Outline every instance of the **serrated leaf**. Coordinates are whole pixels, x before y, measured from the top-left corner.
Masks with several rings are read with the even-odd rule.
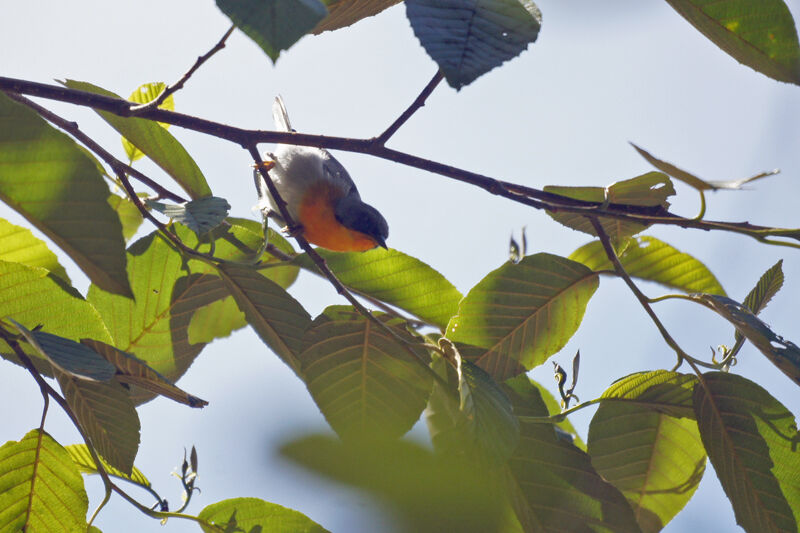
[[[256,269],[228,263],[219,265],[218,272],[229,294],[233,296],[240,310],[245,314],[247,321],[260,337],[296,374],[301,375],[298,356],[303,346],[303,333],[311,322],[310,317],[301,304],[278,285],[260,274]]]
[[[386,441],[377,446],[372,443],[344,443],[337,439],[319,436],[300,439],[283,446],[282,453],[288,458],[314,472],[336,481],[357,487],[389,504],[393,511],[397,530],[419,533],[457,532],[462,533],[483,533],[501,531],[500,524],[504,524],[502,495],[490,473],[473,464],[448,456],[443,457],[433,453],[427,448],[406,440]]]
[[[595,471],[587,454],[563,438],[558,437],[553,424],[525,421],[523,417],[543,417],[549,414],[537,388],[524,376],[507,382],[507,390],[515,412],[522,417],[520,427],[520,443],[511,458],[506,473],[506,481],[518,519],[526,531],[595,531],[636,532],[640,531],[630,506],[623,495],[612,485],[608,483]]]
[[[108,203],[117,214],[121,222],[123,235],[126,241],[130,240],[136,233],[143,221],[143,217],[141,213],[132,202],[115,194],[110,194],[108,198]]]
[[[131,475],[134,461],[139,445],[140,422],[134,406],[127,392],[118,381],[96,382],[77,379],[57,371],[57,377],[64,396],[83,429],[89,437],[94,448],[110,465],[126,474]]]
[[[782,267],[783,260],[781,259],[761,276],[757,284],[748,294],[743,301],[743,305],[752,311],[756,316],[760,313],[779,290],[783,287],[784,277]],[[735,341],[739,342],[743,335],[737,330],[735,334]]]
[[[330,306],[310,324],[302,340],[305,349],[298,356],[302,375],[312,397],[331,426],[342,438],[352,439],[396,438],[403,435],[415,424],[424,408],[431,389],[431,378],[399,342],[349,306]],[[404,322],[379,313],[377,317],[408,342],[415,342],[415,338],[403,329]]]
[[[155,122],[134,117],[126,118],[105,111],[95,110],[103,119],[125,138],[143,152],[169,175],[194,199],[212,195],[212,193],[201,171],[195,162],[179,142],[167,131]],[[72,89],[76,89],[114,98],[120,98],[118,95],[87,82],[72,80],[65,80],[64,85]]]
[[[673,417],[694,417],[692,396],[697,379],[694,375],[680,373],[663,370],[633,373],[617,380],[602,394],[601,399],[609,401],[617,400],[664,413]]]
[[[328,11],[328,15],[314,27],[312,33],[319,34],[325,31],[330,31],[340,29],[351,25],[365,18],[373,16],[398,3],[403,0],[323,0]]]
[[[800,347],[774,333],[767,324],[762,321],[743,305],[727,297],[702,294],[693,294],[692,298],[702,303],[716,312],[731,323],[736,329],[741,334],[748,340],[785,374],[796,383],[800,385]]]
[[[210,196],[179,204],[168,204],[152,200],[146,200],[145,203],[148,207],[161,213],[174,220],[183,224],[199,235],[203,235],[220,225],[227,216],[231,206],[226,199]]]
[[[736,180],[720,181],[704,180],[675,166],[672,164],[661,160],[653,156],[647,151],[632,143],[630,143],[637,152],[657,169],[687,184],[700,191],[707,190],[713,190],[728,189],[732,190],[739,189],[746,184],[759,179],[777,174],[777,170],[765,172],[746,178]]]
[[[0,449],[0,527],[0,531],[11,533],[21,531],[35,532],[66,531],[85,531],[88,500],[81,475],[66,450],[49,435],[37,429],[29,432],[18,442],[9,440]]]
[[[208,402],[185,392],[145,363],[132,355],[105,343],[89,339],[82,339],[82,343],[101,355],[117,369],[116,380],[122,384],[134,385],[192,407],[205,407]]]
[[[323,533],[327,531],[321,526],[299,512],[285,507],[256,498],[233,498],[208,505],[197,515],[202,519],[211,523],[227,531],[262,531],[272,533]],[[210,529],[201,524],[201,528],[208,533],[217,533],[217,529]]]
[[[37,351],[59,369],[68,375],[91,381],[108,381],[114,376],[115,370],[114,366],[88,347],[66,338],[54,335],[41,331],[31,331],[11,318],[7,318],[14,326]]]
[[[132,92],[128,99],[130,101],[139,104],[145,104],[154,100],[167,88],[166,84],[162,82],[145,83]],[[137,148],[124,137],[120,140],[131,164],[145,155],[142,151]],[[174,111],[175,108],[173,95],[169,95],[158,107],[165,110]],[[169,128],[170,124],[158,122],[160,126],[166,129]]]
[[[286,50],[317,25],[328,14],[324,4],[318,0],[216,0],[216,4],[222,12],[275,62],[282,50]]]
[[[30,267],[17,263],[0,261],[0,317],[12,317],[30,330],[41,325],[50,333],[75,340],[85,337],[89,337],[110,342],[111,338],[107,329],[97,310],[90,304],[83,300],[74,289],[64,287],[63,282],[43,269]],[[39,371],[49,376],[53,375],[49,362],[41,357],[35,349],[23,345]],[[10,347],[0,339],[0,354],[10,361],[20,364]]]
[[[462,296],[456,288],[436,270],[419,260],[395,250],[387,250],[380,248],[358,253],[334,252],[318,248],[317,252],[325,259],[328,265],[342,283],[356,292],[368,295],[407,311],[425,321],[444,329],[450,319],[457,311]],[[305,253],[295,258],[295,263],[317,273],[316,267]]]
[[[703,374],[703,383],[695,388],[694,402],[699,429],[710,460],[733,507],[737,521],[746,531],[762,533],[796,531],[800,520],[800,485],[796,482],[800,468],[800,455],[797,450],[798,436],[796,423],[793,415],[764,389],[743,377],[721,372]]]
[[[69,284],[70,280],[64,268],[59,262],[55,254],[49,249],[45,243],[34,236],[28,229],[12,224],[4,219],[0,218],[0,260],[24,264],[28,266],[44,268]]]
[[[473,0],[466,2],[458,0],[406,0],[406,13],[416,36],[428,54],[438,65],[450,85],[457,89],[469,84],[480,76],[522,53],[538,36],[542,21],[541,12],[531,0]]]
[[[776,80],[800,84],[800,45],[791,12],[782,0],[667,0],[671,6],[711,41],[736,60]]]
[[[705,471],[706,455],[695,420],[691,418],[673,418],[660,409],[653,409],[646,406],[654,397],[661,398],[665,396],[664,383],[674,384],[674,380],[664,382],[663,378],[672,373],[651,373],[645,378],[647,385],[641,383],[633,387],[626,387],[625,397],[633,402],[603,402],[592,419],[589,430],[588,449],[594,467],[603,478],[619,489],[628,500],[643,532],[658,532],[684,507],[694,493]],[[611,396],[620,392],[621,387],[617,386]],[[691,388],[689,388],[689,409],[691,409]],[[644,403],[634,403],[642,395]]]
[[[579,326],[587,304],[599,284],[597,275],[582,264],[551,254],[541,253],[526,257],[517,264],[507,263],[489,274],[474,287],[460,303],[458,314],[451,319],[447,329],[447,338],[455,342],[476,346],[482,350],[462,350],[462,355],[488,372],[494,379],[501,381],[540,364],[563,347]]]
[[[718,280],[702,262],[662,241],[650,236],[635,236],[622,243],[624,250],[618,256],[622,265],[630,276],[659,283],[688,292],[699,292],[711,294],[725,295],[725,292]],[[613,270],[614,266],[609,260],[600,241],[593,241],[579,248],[569,255],[569,259],[582,263],[594,271]]]
[[[128,273],[136,300],[121,298],[103,291],[93,285],[89,288],[88,299],[99,311],[108,325],[114,340],[112,344],[121,350],[133,354],[169,380],[177,380],[188,368],[205,345],[200,344],[192,345],[188,342],[187,329],[192,314],[202,306],[227,296],[220,278],[215,275],[187,273],[184,261],[179,253],[164,241],[164,237],[155,232],[135,242],[130,248],[128,254]],[[130,393],[135,402],[140,403],[153,397],[152,393],[134,387]]]
[[[640,176],[615,183],[607,187],[544,186],[544,191],[575,199],[593,202],[627,205],[657,207],[665,209],[670,205],[666,198],[675,194],[675,190],[668,176],[660,172],[650,172]],[[598,217],[602,227],[617,246],[622,240],[646,229],[650,225],[641,223],[606,217]],[[585,215],[579,214],[555,212],[548,211],[548,215],[560,223],[573,229],[596,236],[596,231]]]
[[[82,473],[89,474],[98,474],[97,466],[85,444],[73,444],[64,447],[77,467]],[[134,466],[130,474],[127,474],[109,464],[101,457],[101,462],[104,469],[109,475],[129,481],[143,487],[151,488],[151,483],[146,477],[138,468]]]
[[[93,282],[109,291],[125,295],[131,294],[125,271],[124,243],[119,219],[108,204],[109,190],[95,164],[69,137],[52,127],[33,111],[0,93],[0,199],[23,216],[72,258]]]

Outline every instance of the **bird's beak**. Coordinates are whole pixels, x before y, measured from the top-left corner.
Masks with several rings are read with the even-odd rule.
[[[381,247],[388,250],[388,248],[383,238],[378,236],[373,236],[374,239],[380,247]]]

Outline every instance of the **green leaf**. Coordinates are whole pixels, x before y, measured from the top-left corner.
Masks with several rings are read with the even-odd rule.
[[[608,401],[621,401],[660,412],[673,417],[683,417],[694,418],[693,402],[692,397],[697,378],[693,375],[661,370],[634,373],[617,380],[602,394],[601,399]]]
[[[187,393],[176,386],[169,380],[140,360],[132,355],[107,344],[89,339],[82,339],[82,343],[101,355],[117,369],[116,379],[122,384],[135,385],[141,388],[168,398],[191,407],[203,407],[209,404],[206,401]]]
[[[111,193],[108,198],[108,203],[117,214],[121,222],[123,235],[127,242],[135,235],[143,221],[143,217],[141,213],[132,202],[127,199]]]
[[[538,36],[543,17],[537,6],[530,0],[475,0],[468,2],[453,0],[406,0],[406,13],[416,36],[428,54],[438,65],[450,85],[457,89],[469,84],[480,76],[522,53]]]
[[[313,398],[328,422],[341,437],[352,439],[394,438],[405,434],[418,419],[426,404],[431,388],[431,377],[399,342],[349,306],[330,306],[312,322],[302,340],[305,350],[298,355],[302,375]],[[403,329],[404,322],[384,314],[376,314],[377,318],[389,326],[407,342],[415,343],[415,338]]]
[[[85,444],[75,444],[64,447],[68,453],[80,472],[87,474],[98,474],[97,466]],[[110,476],[121,478],[143,487],[150,488],[151,484],[144,474],[134,465],[130,474],[127,474],[109,464],[101,457],[101,462],[104,469]]]
[[[199,235],[203,235],[220,225],[227,216],[231,206],[224,198],[210,196],[179,204],[168,204],[152,200],[145,200],[145,204],[150,208],[159,212],[178,222],[183,224]]]
[[[420,533],[440,533],[444,532],[477,533],[504,531],[500,526],[504,521],[502,494],[488,471],[452,456],[440,456],[417,444],[403,440],[382,442],[379,447],[369,443],[354,442],[350,443],[331,438],[318,436],[304,438],[285,445],[281,453],[306,468],[336,481],[357,487],[389,504],[395,513],[396,530]]]
[[[215,275],[187,273],[182,256],[164,241],[164,237],[155,232],[139,240],[130,247],[128,254],[128,273],[136,300],[125,299],[105,292],[93,285],[89,288],[88,299],[97,309],[107,322],[114,341],[109,343],[126,352],[133,354],[169,380],[177,380],[189,367],[204,345],[192,345],[188,342],[187,331],[190,318],[197,309],[226,295],[221,280]],[[130,394],[136,403],[152,399],[152,393],[133,387]]]
[[[98,339],[110,342],[111,338],[107,329],[97,310],[70,287],[65,287],[63,281],[41,268],[29,267],[18,263],[0,262],[0,317],[11,317],[30,330],[42,325],[49,333],[75,340],[85,337]],[[33,348],[23,345],[27,353],[33,356],[33,361],[39,371],[49,376],[53,375],[49,363]],[[10,347],[0,339],[0,354],[10,361],[20,364]],[[124,300],[128,298],[118,297]]]
[[[759,179],[777,174],[777,170],[765,172],[746,178],[736,180],[722,181],[716,181],[704,180],[675,166],[672,164],[661,160],[653,156],[648,152],[633,143],[630,143],[637,152],[657,169],[683,182],[700,191],[709,190],[714,191],[724,189],[734,190],[741,189],[743,185]]]
[[[232,296],[229,296],[198,309],[192,316],[188,332],[190,344],[207,343],[217,338],[227,337],[234,331],[248,325],[245,315],[241,312]],[[264,239],[262,225],[252,220],[227,218],[228,226],[223,225],[212,232],[215,246],[213,252],[215,257],[236,262],[253,263]],[[299,268],[266,253],[259,260],[259,273],[285,289],[293,284],[297,277]],[[268,229],[268,242],[280,251],[289,256],[294,255],[294,250],[291,244],[278,233]],[[194,236],[179,232],[183,241],[191,246],[195,246]],[[205,265],[194,265],[200,271],[204,271]],[[208,268],[208,272],[217,272]]]
[[[640,176],[615,183],[607,187],[544,186],[544,191],[579,200],[601,203],[667,208],[671,205],[666,199],[676,193],[668,176],[660,172],[650,172]],[[650,225],[641,223],[606,217],[598,217],[603,228],[615,244],[646,229]],[[595,236],[596,232],[590,221],[583,214],[555,212],[548,211],[548,215],[565,226]]]
[[[542,400],[546,405],[549,416],[557,415],[561,413],[560,403],[553,394],[540,383],[531,379],[526,375],[520,375],[511,379],[514,380],[526,380],[537,389]],[[586,445],[580,437],[577,431],[568,418],[564,417],[562,421],[554,423],[567,434],[571,436],[573,445],[586,452]]]
[[[49,249],[45,243],[34,236],[28,229],[12,224],[4,219],[0,218],[0,260],[24,264],[33,267],[41,267],[70,284],[70,280],[64,268],[59,262],[55,254]]]
[[[184,148],[170,133],[153,121],[133,117],[129,118],[124,118],[109,112],[96,110],[98,114],[117,131],[143,152],[169,175],[194,199],[212,195],[212,193],[201,171],[195,162]],[[98,87],[90,83],[72,80],[65,80],[64,85],[70,88],[114,98],[120,98],[117,94]]]
[[[296,374],[301,375],[298,356],[303,346],[302,340],[304,332],[311,322],[310,317],[301,304],[278,285],[261,275],[256,269],[228,263],[219,265],[218,272],[229,294],[233,296],[240,310],[245,314],[247,321],[260,337]]]
[[[720,372],[704,373],[702,383],[695,388],[694,403],[701,436],[710,460],[733,507],[737,522],[747,531],[763,533],[782,531],[797,531],[800,519],[800,486],[797,481],[800,470],[800,455],[797,451],[798,433],[794,416],[765,390],[756,384],[742,377]]]
[[[747,308],[732,299],[722,296],[699,294],[693,294],[692,298],[702,303],[730,322],[740,334],[748,340],[785,374],[796,383],[800,385],[800,347],[776,334],[771,330],[769,326],[758,318]]]
[[[759,314],[767,305],[774,295],[779,291],[783,284],[784,278],[782,267],[783,260],[781,259],[763,274],[756,285],[748,294],[744,300],[743,304],[755,314]]]
[[[0,199],[27,219],[73,259],[92,281],[110,292],[125,295],[132,294],[125,273],[124,241],[120,221],[107,202],[110,193],[104,180],[94,163],[69,137],[52,127],[30,109],[11,100],[4,94],[0,94]]]
[[[81,475],[66,450],[46,433],[33,429],[19,441],[7,441],[0,449],[0,528],[1,532],[14,532],[85,531],[88,500]]]
[[[134,406],[127,392],[118,381],[96,382],[76,379],[66,374],[58,372],[57,377],[65,398],[96,451],[112,466],[128,475],[132,473],[133,464],[139,445],[140,422]]]
[[[317,25],[328,14],[324,4],[318,0],[216,0],[217,7],[240,29],[262,49],[275,62],[282,50],[286,50]]]
[[[717,279],[703,263],[693,257],[674,248],[670,245],[653,237],[647,236],[636,236],[620,243],[624,249],[618,256],[622,265],[630,276],[655,282],[687,292],[699,292],[711,294],[725,295],[725,291]],[[613,264],[609,260],[600,241],[593,241],[577,249],[568,258],[581,263],[595,271],[614,270]]]
[[[738,61],[776,80],[800,84],[800,47],[794,22],[790,11],[782,0],[666,0],[670,5],[697,29],[725,52]]]
[[[130,101],[139,104],[145,104],[154,100],[166,89],[167,85],[162,82],[153,82],[142,85],[132,92],[128,99]],[[130,163],[134,162],[145,155],[142,151],[137,148],[124,137],[121,138],[122,144]],[[175,110],[173,95],[169,95],[157,108],[171,111]],[[170,124],[158,122],[158,124],[165,129],[169,128]]]
[[[256,498],[236,498],[224,500],[207,506],[197,515],[202,519],[211,523],[227,531],[261,531],[272,533],[323,533],[327,531],[321,526],[299,512],[285,507]],[[218,529],[211,529],[201,525],[204,532],[211,533],[216,533]]]
[[[706,455],[698,430],[696,421],[690,418],[674,418],[660,411],[634,403],[614,402],[603,402],[592,419],[589,430],[588,449],[594,467],[604,479],[619,489],[628,500],[643,532],[658,532],[685,506],[694,493],[705,471]],[[648,389],[638,389],[643,394],[648,395]]]
[[[318,248],[317,252],[325,259],[328,265],[344,285],[358,293],[367,295],[407,311],[427,322],[444,329],[450,319],[457,311],[462,296],[454,286],[438,272],[419,260],[395,250],[387,250],[380,248],[358,253],[334,252]],[[316,267],[305,253],[295,259],[296,264],[317,273]]]
[[[367,17],[373,16],[394,5],[402,0],[322,0],[328,11],[328,15],[320,22],[314,28],[312,33],[319,34],[325,31],[330,31],[340,29],[351,25]]]
[[[523,417],[543,417],[549,414],[537,388],[523,376],[507,382],[507,390],[515,412],[522,417],[520,427],[521,433],[520,442],[511,459],[506,474],[506,481],[518,519],[526,531],[595,531],[638,532],[639,528],[630,506],[623,495],[612,485],[606,482],[593,468],[589,456],[566,439],[559,437],[553,424],[525,421]]]
[[[25,337],[26,341],[57,368],[69,375],[92,381],[109,381],[114,375],[116,368],[90,348],[71,340],[41,331],[31,331],[9,317],[8,319],[21,334]]]
[[[598,276],[583,265],[555,255],[540,253],[525,258],[517,264],[507,263],[489,274],[475,286],[461,302],[458,314],[451,319],[447,329],[447,337],[454,342],[467,344],[483,348],[479,350],[462,351],[462,355],[488,372],[494,379],[501,381],[540,364],[563,347],[578,328],[589,300],[598,286]]]

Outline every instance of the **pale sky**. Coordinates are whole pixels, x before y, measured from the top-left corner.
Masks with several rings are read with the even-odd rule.
[[[755,183],[746,191],[709,194],[707,218],[796,227],[800,169],[800,87],[779,83],[738,64],[705,39],[663,1],[540,0],[544,23],[538,41],[519,57],[457,92],[443,84],[389,143],[391,147],[524,185],[605,185],[653,170],[627,143],[632,140],[659,157],[708,179],[733,179],[780,167],[782,174]],[[323,481],[281,459],[275,450],[293,436],[328,429],[304,386],[248,329],[207,347],[178,385],[211,403],[204,410],[192,410],[162,398],[141,406],[142,442],[136,463],[175,508],[180,500],[179,483],[168,473],[179,466],[184,446],[197,445],[200,460],[199,487],[189,513],[226,498],[254,496],[299,510],[333,532],[390,531],[390,523],[360,494]],[[242,127],[270,129],[272,97],[282,93],[295,128],[303,132],[368,138],[381,132],[415,97],[437,69],[413,36],[402,4],[348,29],[305,38],[273,64],[242,32],[234,32],[225,49],[202,68],[175,98],[178,111]],[[0,74],[46,82],[66,78],[88,81],[126,96],[144,81],[175,81],[197,57],[214,44],[230,24],[212,2],[142,0],[134,5],[100,1],[54,2],[6,2],[0,22]],[[356,181],[364,199],[382,212],[391,226],[388,244],[437,268],[463,292],[506,260],[509,234],[527,225],[529,253],[543,251],[565,255],[591,239],[557,224],[545,214],[442,177],[365,156],[336,153]],[[634,371],[672,367],[675,357],[621,281],[603,277],[578,333],[555,359],[566,366],[577,349],[582,350],[580,399],[596,398],[614,379]],[[796,303],[800,287],[800,250],[762,246],[745,237],[657,227],[648,232],[705,262],[734,299],[742,299],[766,269],[783,257],[786,284],[762,316],[781,336],[800,342]],[[216,195],[228,198],[234,216],[255,218],[249,155],[233,144],[171,128],[202,169]],[[685,351],[706,359],[710,346],[732,342],[732,327],[709,312],[685,302],[660,303],[654,308]],[[41,399],[37,386],[21,368],[0,361],[1,442],[19,439],[39,422]],[[695,497],[665,531],[737,531],[732,511],[710,465]],[[800,413],[800,396],[793,384],[748,343],[733,370],[762,385],[793,412]],[[106,532],[157,531],[161,527],[115,496],[95,524]],[[46,106],[75,121],[113,152],[123,154],[117,134],[90,111],[47,101]],[[324,282],[304,274],[290,291],[314,316],[329,305],[344,303]],[[77,434],[63,415],[51,408],[47,428],[62,445],[76,442]],[[697,193],[677,182],[673,211],[691,217],[698,211]],[[533,370],[532,377],[554,390],[550,363]],[[572,417],[584,440],[593,408]],[[172,519],[165,532],[198,531],[196,524]],[[100,479],[89,479],[90,508],[100,500]],[[68,263],[69,274],[83,292],[88,282]],[[650,297],[669,292],[655,285],[641,284]],[[20,218],[1,205],[0,216],[20,224]],[[144,162],[139,167],[159,180],[165,177]],[[427,433],[419,424],[412,433],[421,440]],[[793,0],[789,8],[800,19],[800,6]]]

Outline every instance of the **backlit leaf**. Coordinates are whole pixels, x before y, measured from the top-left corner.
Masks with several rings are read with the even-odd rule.
[[[88,500],[81,475],[66,450],[46,433],[33,429],[18,442],[8,441],[0,449],[0,528],[0,532],[16,532],[85,531]]]
[[[602,394],[601,399],[611,401],[618,400],[624,403],[629,403],[667,414],[673,417],[694,417],[692,396],[697,379],[694,375],[661,370],[634,373],[617,380]]]
[[[699,292],[712,294],[725,295],[725,291],[717,279],[703,263],[691,256],[678,250],[666,243],[650,236],[635,236],[622,243],[624,250],[618,256],[622,265],[630,276],[656,282],[688,292]],[[599,241],[593,241],[577,249],[568,258],[579,262],[596,271],[609,270],[614,269]]]
[[[323,0],[328,10],[328,15],[314,28],[312,33],[317,34],[327,31],[331,31],[349,26],[367,17],[373,16],[390,7],[398,3],[403,0]]]
[[[66,451],[67,451],[75,464],[82,473],[89,474],[98,474],[97,467],[85,443],[65,446]],[[151,487],[151,483],[141,471],[134,466],[130,474],[127,474],[113,467],[101,458],[101,462],[103,467],[109,475],[127,480],[143,487]]]
[[[43,268],[70,284],[70,280],[64,268],[59,262],[55,254],[49,249],[45,243],[34,236],[28,229],[12,224],[4,219],[0,218],[0,260],[5,261],[24,264],[28,266]]]
[[[736,60],[768,76],[780,81],[800,84],[800,47],[794,22],[790,11],[782,0],[667,0],[672,7],[715,44]]]
[[[742,377],[721,372],[703,374],[703,383],[695,388],[694,403],[701,436],[710,460],[733,507],[737,521],[746,531],[762,533],[797,531],[800,512],[800,485],[797,481],[800,470],[800,455],[797,450],[798,435],[795,417],[765,390],[756,384]]]
[[[501,381],[540,364],[563,347],[578,328],[589,300],[598,286],[598,276],[584,265],[551,254],[539,253],[525,258],[517,264],[507,263],[489,274],[472,289],[460,304],[458,314],[451,319],[447,329],[447,337],[454,342],[476,346],[482,350],[462,351],[462,355],[484,369],[496,380]]]
[[[480,76],[522,53],[538,36],[543,17],[537,6],[530,0],[474,0],[467,2],[459,0],[406,0],[406,13],[416,36],[428,54],[438,65],[450,85],[457,89],[469,84]]]
[[[119,219],[107,202],[110,193],[104,180],[94,163],[73,140],[47,123],[32,110],[11,100],[4,94],[0,94],[0,199],[23,216],[72,258],[91,280],[106,290],[119,294],[130,295],[130,287],[125,274],[124,240]]]
[[[298,357],[301,367],[301,373],[314,400],[327,420],[338,434],[344,438],[356,438],[399,437],[407,432],[418,419],[425,406],[431,387],[431,377],[397,340],[349,306],[333,306],[326,309],[309,327],[303,339],[304,350]],[[380,313],[377,317],[408,342],[414,342],[415,338],[403,330],[401,321]]]
[[[135,235],[143,221],[143,217],[141,213],[132,202],[115,194],[110,194],[108,198],[108,203],[117,214],[121,222],[123,235],[126,241],[131,239]]]
[[[162,82],[153,82],[142,85],[132,92],[128,99],[130,101],[139,104],[145,104],[154,100],[167,88],[166,84]],[[122,144],[128,158],[131,163],[146,155],[137,148],[124,137],[121,138]],[[173,95],[170,95],[157,107],[171,111],[175,110]],[[169,128],[170,124],[158,122],[158,124],[166,129]]]
[[[212,523],[226,531],[257,531],[267,533],[326,533],[325,529],[301,513],[285,507],[256,498],[234,498],[211,504],[205,507],[199,514],[199,518]],[[210,533],[217,533],[218,530],[207,528],[201,524],[203,531]]]
[[[743,301],[743,305],[757,315],[764,309],[772,298],[780,289],[783,285],[784,279],[782,268],[783,259],[779,261],[764,273],[760,278],[757,284],[748,294]],[[737,343],[742,335],[737,330],[735,337]]]
[[[133,117],[127,118],[119,116],[109,112],[97,110],[98,114],[117,131],[131,143],[144,153],[176,181],[193,199],[204,197],[212,194],[204,176],[195,162],[179,142],[167,131],[155,122]],[[114,98],[120,98],[118,95],[87,82],[68,80],[63,84],[72,89],[76,89]]]

